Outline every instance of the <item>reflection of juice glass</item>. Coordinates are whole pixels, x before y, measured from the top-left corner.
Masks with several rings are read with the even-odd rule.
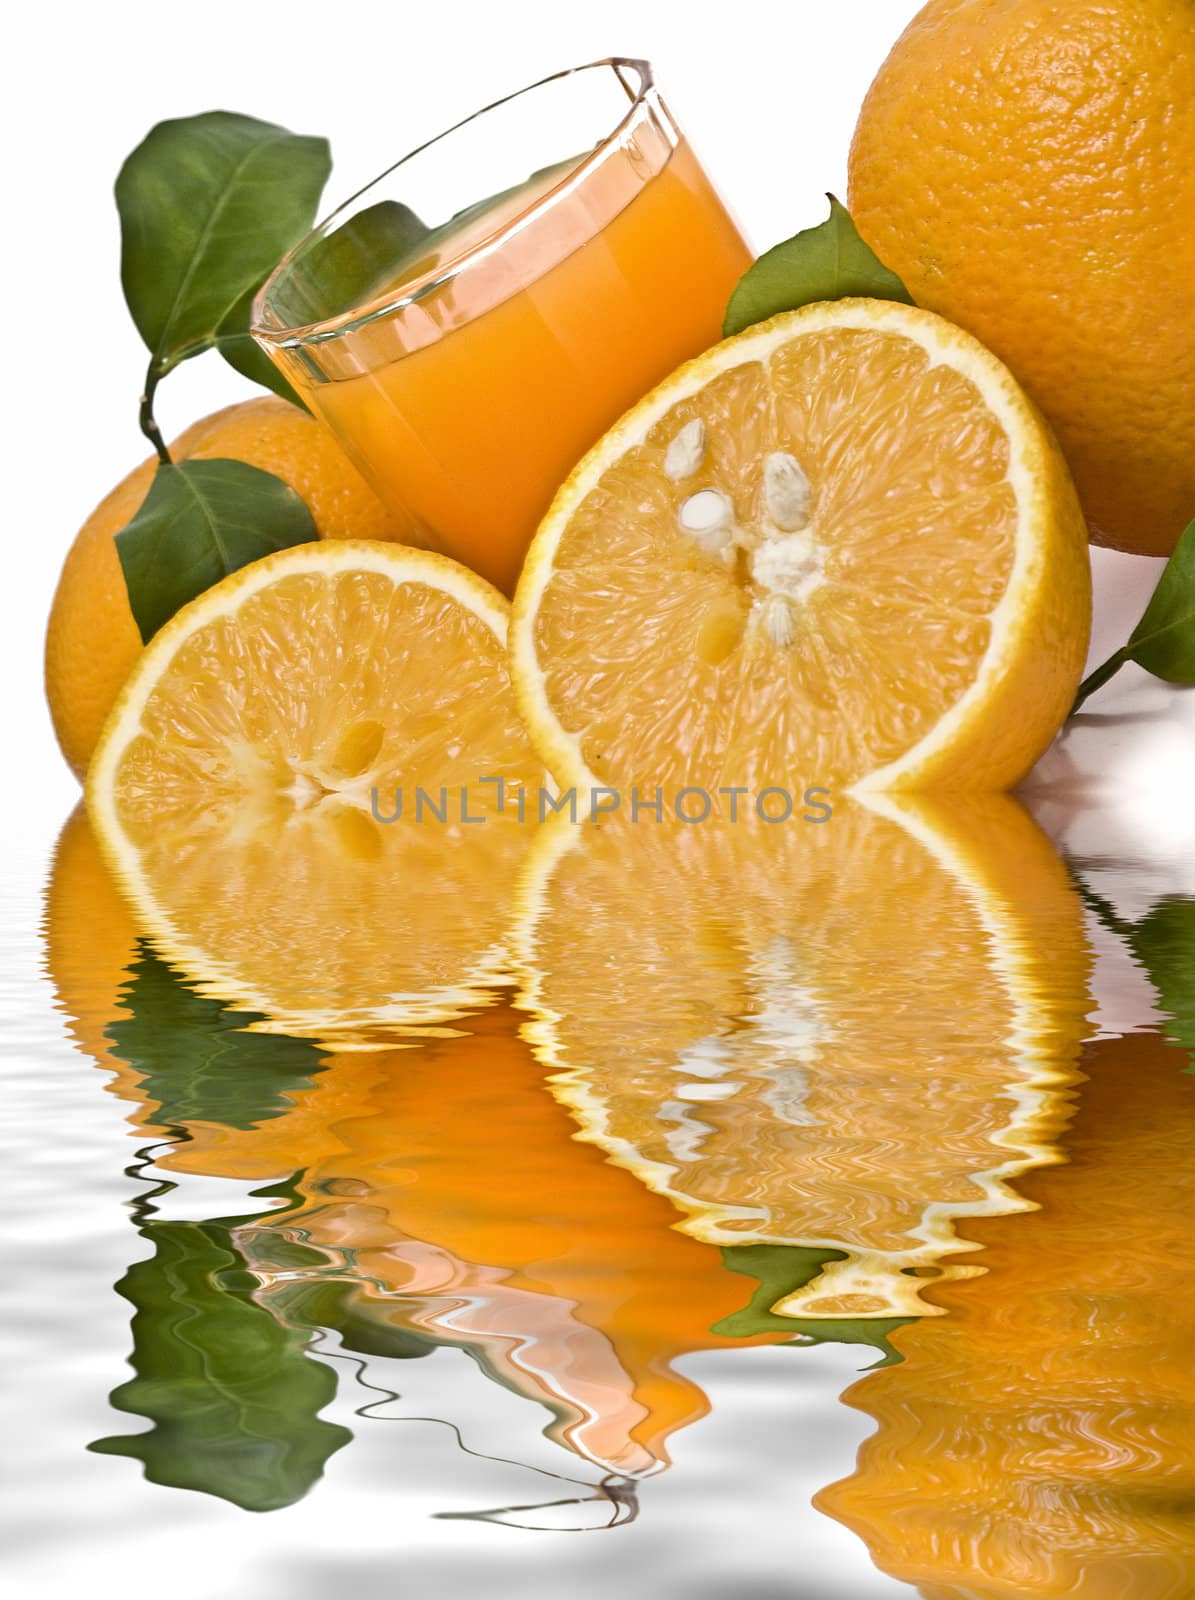
[[[285,259],[258,295],[253,333],[312,410],[330,426],[388,505],[409,525],[411,541],[440,548],[510,592],[535,525],[578,458],[625,409],[679,363],[717,340],[728,295],[750,259],[744,242],[656,91],[647,63],[613,59],[552,77],[479,113],[401,161],[330,217]]]

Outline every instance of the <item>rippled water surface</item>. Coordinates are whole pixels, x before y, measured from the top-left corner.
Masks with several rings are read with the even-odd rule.
[[[49,1597],[149,1581],[181,1600],[443,1594],[756,1597],[1177,1600],[1195,1593],[1195,1072],[1195,902],[1179,872],[1101,848],[1042,812],[1067,854],[1012,800],[841,806],[825,826],[547,828],[429,887],[417,842],[390,862],[352,833],[334,891],[295,884],[306,845],[206,860],[190,879],[221,890],[134,914],[77,811],[49,853],[12,852],[4,899],[4,1153],[7,1564],[15,1593]]]

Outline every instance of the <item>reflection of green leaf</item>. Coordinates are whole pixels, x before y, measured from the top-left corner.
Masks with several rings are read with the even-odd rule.
[[[335,1393],[334,1372],[305,1353],[306,1335],[287,1327],[250,1297],[254,1281],[225,1227],[215,1223],[153,1222],[144,1227],[155,1248],[151,1257],[132,1266],[117,1289],[134,1306],[132,1367],[137,1375],[111,1394],[114,1408],[152,1420],[150,1432],[102,1439],[89,1446],[93,1451],[140,1459],[150,1481],[218,1496],[247,1510],[266,1511],[294,1503],[318,1480],[329,1457],[351,1439],[348,1430],[319,1418]]]
[[[322,1068],[321,1052],[311,1042],[286,1036],[245,1032],[246,1025],[258,1019],[252,1014],[229,1011],[217,1001],[197,994],[143,944],[120,1002],[131,1014],[110,1024],[106,1034],[121,1057],[142,1077],[144,1091],[160,1106],[159,1121],[173,1125],[206,1120],[245,1130],[288,1109],[288,1096],[305,1088]]]
[[[871,1345],[882,1353],[881,1366],[895,1363],[901,1358],[888,1342],[891,1332],[913,1319],[802,1319],[777,1315],[771,1308],[783,1298],[810,1283],[828,1262],[844,1259],[844,1252],[818,1247],[755,1245],[723,1248],[723,1262],[730,1270],[758,1279],[758,1285],[747,1307],[714,1325],[711,1331],[722,1336],[740,1338],[775,1332],[789,1332],[798,1343],[825,1342]]]
[[[1105,928],[1125,942],[1150,979],[1157,993],[1159,1006],[1169,1019],[1163,1030],[1167,1038],[1194,1056],[1188,1070],[1195,1073],[1195,898],[1172,894],[1161,899],[1136,923],[1124,917],[1077,872],[1073,877],[1083,902]]]
[[[733,292],[724,320],[724,335],[728,337],[784,311],[793,310],[810,303],[858,296],[912,304],[912,298],[900,279],[881,262],[859,234],[847,209],[831,194],[829,219],[817,227],[802,231],[769,250],[750,267]]]
[[[345,1280],[319,1279],[286,1283],[271,1293],[271,1304],[277,1306],[288,1323],[312,1329],[324,1328],[337,1331],[344,1349],[364,1355],[404,1359],[418,1358],[430,1354],[434,1345],[378,1316],[371,1316],[368,1303],[359,1286]]]
[[[158,123],[125,161],[115,186],[122,233],[122,283],[133,319],[151,353],[151,375],[162,376],[176,362],[211,347],[233,311],[262,282],[282,255],[310,228],[332,161],[324,139],[294,135],[284,128],[246,116],[219,111]]]
[[[1195,900],[1172,894],[1157,902],[1143,918],[1127,930],[1127,938],[1133,953],[1146,970],[1157,991],[1160,1009],[1168,1016],[1163,1030],[1172,1041],[1186,1050],[1195,1052]],[[1195,1061],[1188,1070],[1195,1072]]]
[[[143,504],[129,524],[115,536],[131,608],[145,643],[179,608],[230,573],[274,551],[317,539],[316,527],[306,503],[281,479],[238,460],[213,459],[159,465]]]
[[[791,1319],[776,1317],[770,1309],[777,1302],[815,1279],[827,1263],[845,1258],[843,1252],[825,1248],[759,1244],[722,1248],[723,1264],[732,1271],[757,1279],[758,1283],[748,1306],[717,1325],[714,1331],[736,1336],[749,1336],[754,1332],[775,1331],[791,1327]],[[751,1327],[744,1327],[749,1319]]]

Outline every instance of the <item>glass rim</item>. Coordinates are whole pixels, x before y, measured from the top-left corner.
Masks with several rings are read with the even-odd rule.
[[[620,143],[647,103],[657,97],[652,64],[644,58],[609,56],[551,73],[474,111],[406,153],[356,191],[308,231],[277,263],[254,297],[248,330],[257,341],[279,348],[296,348],[326,340],[409,306],[454,279],[475,262],[488,257],[514,233],[553,208],[562,197],[576,189]],[[554,82],[601,68],[610,68],[630,93],[622,72],[635,73],[639,83],[623,115],[566,176],[539,195],[537,199],[485,237],[438,266],[402,284],[398,292],[388,291],[328,317],[292,326],[269,325],[263,320],[274,286],[315,239],[326,236],[333,223],[400,168],[470,124],[508,104]]]

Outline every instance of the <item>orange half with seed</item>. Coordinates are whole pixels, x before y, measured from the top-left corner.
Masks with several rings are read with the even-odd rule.
[[[612,428],[564,484],[536,535],[516,594],[512,627],[513,674],[522,712],[544,760],[561,785],[667,788],[820,784],[837,789],[1007,788],[1020,779],[1048,745],[1071,705],[1087,651],[1091,602],[1085,526],[1067,470],[1045,424],[1007,370],[973,338],[934,315],[899,304],[850,299],[784,314],[723,343],[681,368]]]

